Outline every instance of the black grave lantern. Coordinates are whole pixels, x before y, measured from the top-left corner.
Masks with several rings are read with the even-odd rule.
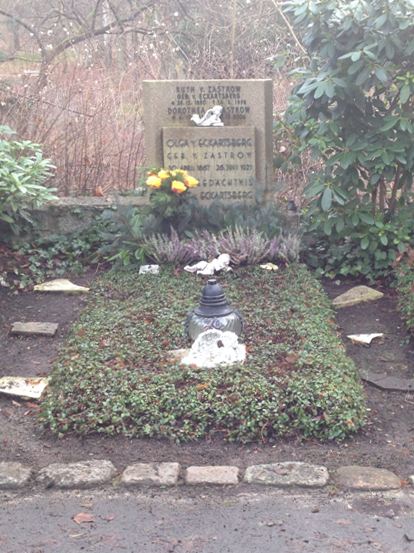
[[[203,289],[199,306],[194,309],[188,314],[185,325],[187,335],[194,341],[198,335],[207,330],[211,329],[215,329],[234,332],[236,335],[240,336],[243,330],[243,323],[242,318],[239,312],[231,307],[225,297],[223,289],[216,279],[212,278],[207,283]]]

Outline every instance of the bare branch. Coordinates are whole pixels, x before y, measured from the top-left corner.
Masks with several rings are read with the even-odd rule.
[[[82,33],[76,36],[69,37],[63,41],[58,45],[49,53],[47,58],[49,63],[66,50],[71,47],[83,42],[88,39],[103,35],[119,27],[121,33],[124,27],[120,27],[120,23],[124,26],[135,21],[138,17],[152,5],[152,1],[147,3],[128,17],[121,19],[115,19],[110,23],[98,29],[89,29]]]
[[[22,27],[32,35],[35,39],[38,45],[42,55],[42,58],[45,58],[47,54],[44,46],[41,40],[39,35],[34,27],[35,26],[30,25],[15,15],[0,9],[0,15],[1,15],[12,20]]]
[[[306,50],[303,46],[296,34],[293,28],[288,19],[281,8],[280,7],[276,0],[272,0],[272,2],[281,17],[286,25],[289,31],[289,32],[299,48],[302,52],[304,54],[308,57],[307,51]]]

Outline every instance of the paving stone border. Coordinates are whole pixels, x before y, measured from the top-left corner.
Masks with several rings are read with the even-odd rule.
[[[129,465],[122,471],[118,471],[110,460],[88,460],[75,463],[54,463],[38,470],[18,462],[0,462],[0,490],[21,490],[33,487],[67,489],[88,489],[106,485],[130,487],[144,487],[203,486],[217,486],[256,485],[287,489],[300,489],[323,488],[329,484],[338,490],[351,491],[377,491],[398,490],[404,485],[414,486],[414,474],[408,477],[408,481],[403,482],[397,475],[388,470],[374,467],[346,466],[330,470],[325,467],[301,462],[284,462],[262,465],[252,465],[243,470],[235,466],[216,466],[212,465],[183,467],[178,462],[138,463]]]

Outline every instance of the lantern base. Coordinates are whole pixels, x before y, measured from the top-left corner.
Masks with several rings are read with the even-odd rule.
[[[193,342],[202,332],[210,330],[219,330],[223,332],[228,331],[240,336],[242,334],[243,328],[242,319],[238,311],[235,310],[225,316],[215,317],[204,317],[197,314],[193,311],[188,314],[185,324],[186,333]]]

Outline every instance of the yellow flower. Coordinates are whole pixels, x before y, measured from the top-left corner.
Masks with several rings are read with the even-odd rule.
[[[160,188],[162,183],[161,179],[157,176],[156,175],[152,175],[147,178],[146,183],[147,186],[154,189],[158,189]]]
[[[171,171],[171,175],[174,177],[185,176],[189,173],[186,170],[178,169]]]
[[[189,188],[193,188],[197,186],[199,183],[199,181],[195,178],[189,175],[187,176],[185,176],[184,181],[185,185]]]
[[[180,181],[176,180],[174,180],[171,185],[171,190],[176,193],[179,194],[180,194],[186,191],[187,189],[184,183]]]
[[[171,176],[169,171],[162,169],[158,172],[157,176],[161,179],[164,180],[170,177]]]

